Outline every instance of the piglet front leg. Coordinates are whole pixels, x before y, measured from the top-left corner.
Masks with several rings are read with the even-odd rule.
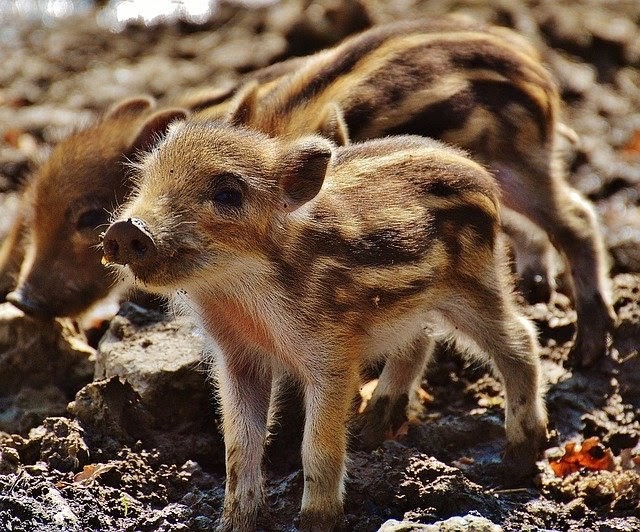
[[[271,387],[271,374],[269,370],[241,363],[237,360],[222,355],[217,363],[217,376],[223,420],[223,427],[226,455],[226,483],[223,513],[217,528],[218,532],[255,530],[259,514],[264,505],[262,465]],[[252,357],[238,357],[246,362]]]
[[[317,375],[313,383],[307,383],[305,387],[305,397],[306,415],[302,451],[302,456],[304,479],[304,490],[300,518],[300,530],[308,532],[321,532],[333,530],[339,523],[343,514],[343,504],[347,438],[346,425],[358,384],[357,368],[347,362],[323,369],[322,375]]]

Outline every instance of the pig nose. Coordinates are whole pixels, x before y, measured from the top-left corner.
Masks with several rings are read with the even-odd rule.
[[[141,220],[137,218],[130,218],[130,219],[113,223],[108,229],[104,235],[103,240],[103,250],[105,259],[109,262],[124,265],[147,260],[155,254],[156,248],[154,241],[145,223]]]

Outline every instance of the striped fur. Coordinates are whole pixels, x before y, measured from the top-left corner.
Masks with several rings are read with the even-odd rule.
[[[507,462],[511,476],[530,471],[544,440],[546,420],[540,389],[536,339],[531,324],[519,314],[513,301],[510,275],[500,243],[498,190],[493,176],[458,150],[421,137],[399,136],[338,148],[318,136],[279,140],[254,131],[214,122],[195,122],[173,126],[164,142],[142,162],[137,190],[104,236],[105,257],[109,262],[128,265],[128,270],[145,288],[186,300],[211,340],[222,408],[228,482],[220,530],[253,530],[263,502],[261,463],[273,382],[285,373],[299,378],[305,390],[306,420],[302,457],[305,477],[300,529],[329,530],[341,517],[345,475],[346,424],[362,366],[376,360],[387,360],[370,408],[364,415],[363,444],[377,445],[414,394],[433,347],[432,330],[454,340],[471,355],[490,362],[506,384]]]
[[[606,353],[607,331],[612,327],[615,315],[610,302],[605,251],[593,206],[567,183],[558,148],[565,128],[559,121],[559,98],[556,85],[530,45],[508,30],[484,26],[453,18],[429,22],[404,22],[378,27],[351,38],[338,46],[310,57],[293,72],[262,85],[254,81],[237,95],[227,111],[231,123],[248,126],[268,134],[292,138],[309,133],[327,133],[327,123],[340,124],[337,113],[347,129],[332,137],[350,138],[356,141],[398,134],[417,134],[440,139],[467,149],[473,157],[493,170],[500,184],[504,206],[520,213],[544,229],[557,249],[566,257],[572,277],[575,304],[578,316],[576,340],[570,357],[576,365],[592,365]],[[504,229],[517,239],[522,230],[507,223]],[[516,216],[508,216],[507,222],[518,220]]]

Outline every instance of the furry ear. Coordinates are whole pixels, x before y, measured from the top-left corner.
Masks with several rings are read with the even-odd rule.
[[[237,126],[250,125],[255,112],[255,108],[257,104],[257,96],[259,85],[256,81],[251,81],[240,90],[232,103],[229,111],[227,117],[228,122],[232,125]]]
[[[136,116],[153,107],[155,103],[154,99],[150,97],[136,97],[132,98],[129,98],[116,103],[109,109],[105,115],[105,117],[110,119],[123,117],[126,116]]]
[[[328,141],[320,137],[306,137],[296,142],[290,146],[288,151],[284,156],[280,182],[283,193],[283,208],[290,213],[315,197],[321,189],[333,151],[333,145]]]
[[[335,102],[330,102],[325,108],[324,115],[319,128],[319,134],[333,141],[339,146],[345,146],[351,143],[350,142],[348,128],[344,118],[343,112],[341,106]]]
[[[132,151],[149,151],[165,136],[172,122],[185,119],[188,113],[182,109],[167,109],[156,112],[149,117],[140,128],[137,133],[131,145]]]

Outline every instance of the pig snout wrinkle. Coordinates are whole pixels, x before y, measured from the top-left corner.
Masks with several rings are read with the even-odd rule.
[[[109,262],[124,265],[142,261],[148,259],[155,253],[156,249],[154,241],[145,224],[142,220],[135,218],[131,218],[127,220],[116,222],[109,227],[104,236],[103,241],[103,249],[105,258]]]

